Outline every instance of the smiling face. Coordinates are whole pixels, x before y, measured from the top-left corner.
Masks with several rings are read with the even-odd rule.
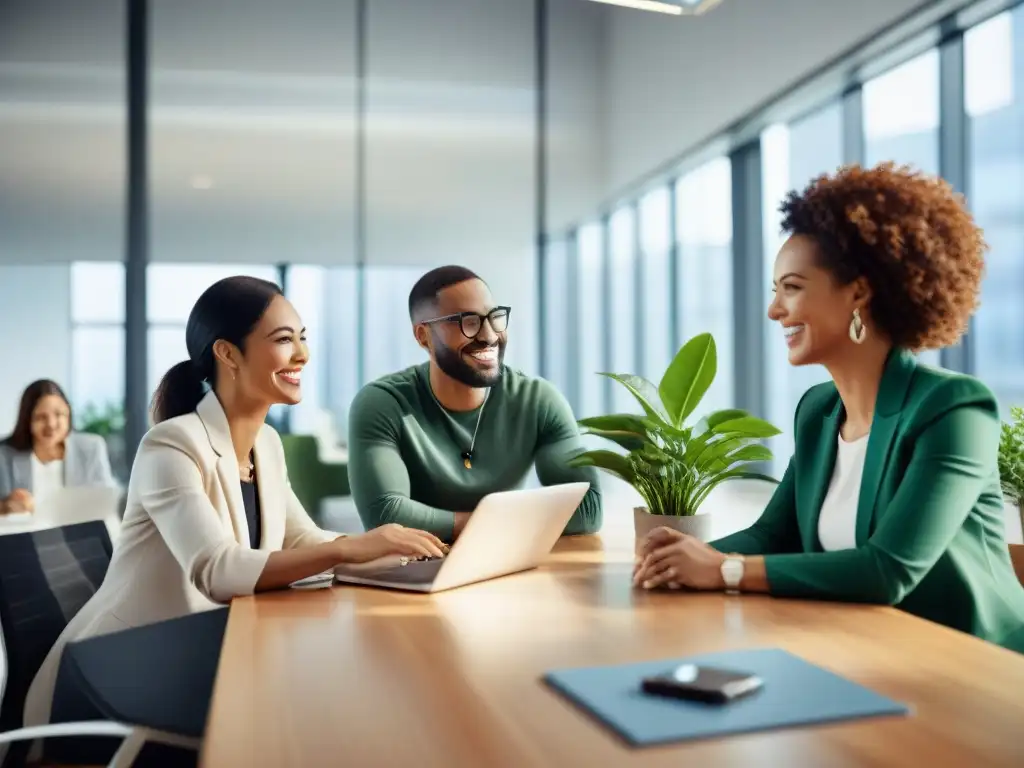
[[[830,272],[819,266],[818,246],[812,238],[802,235],[793,235],[783,245],[776,259],[773,280],[774,297],[769,307],[768,316],[782,326],[786,338],[789,362],[794,365],[824,364],[837,355],[848,351],[852,343],[849,332],[854,309],[858,309],[865,324],[869,322],[865,312],[869,297],[866,281],[859,279],[841,286]]]
[[[234,372],[234,382],[239,392],[246,400],[267,405],[280,404],[297,404],[301,399],[301,372],[309,358],[304,328],[297,312],[288,300],[279,295],[273,298],[260,320],[245,340],[244,354],[223,340],[216,342],[214,349],[216,356],[227,368],[218,373],[218,377],[225,373],[229,378]]]
[[[459,314],[469,312],[485,316],[497,308],[487,286],[482,280],[474,279],[451,285],[438,293],[435,317],[448,319],[430,323],[420,323],[415,326],[416,339],[431,353],[431,357],[441,371],[451,378],[471,387],[493,387],[500,378],[507,340],[507,326],[497,316],[494,321],[500,330],[495,330],[490,321],[480,322],[478,331],[472,339],[461,330],[464,325],[472,336],[477,319],[469,318],[460,322]]]
[[[50,394],[40,397],[32,411],[30,424],[33,443],[37,448],[50,449],[62,444],[68,436],[70,429],[70,409],[68,404],[60,395]]]

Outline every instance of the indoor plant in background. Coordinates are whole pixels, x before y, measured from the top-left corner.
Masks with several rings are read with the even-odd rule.
[[[625,450],[587,450],[573,458],[574,465],[598,467],[624,480],[636,490],[646,505],[633,510],[637,542],[655,527],[668,526],[707,541],[710,535],[709,516],[700,508],[712,490],[726,481],[744,478],[778,481],[755,471],[750,465],[771,460],[772,452],[759,441],[781,432],[773,425],[740,409],[720,410],[707,414],[688,427],[687,422],[713,382],[718,368],[714,337],[706,333],[694,337],[680,349],[657,385],[640,376],[602,373],[625,387],[637,400],[643,413],[598,416],[578,421],[585,433],[605,438]]]
[[[1010,422],[1002,422],[998,458],[998,468],[1005,504],[1015,507],[1024,533],[1024,408],[1013,406],[1010,410]]]
[[[112,470],[116,478],[122,482],[126,481],[128,472],[124,439],[124,409],[118,404],[110,402],[102,406],[91,403],[86,406],[79,415],[78,431],[100,435],[106,442]]]

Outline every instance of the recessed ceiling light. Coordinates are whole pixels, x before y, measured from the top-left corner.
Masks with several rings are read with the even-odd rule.
[[[206,190],[211,189],[214,185],[214,180],[210,176],[203,174],[193,175],[190,181],[190,185],[193,189],[200,190]]]
[[[684,14],[697,15],[701,14],[718,4],[722,0],[594,0],[598,2],[675,15],[680,15]]]

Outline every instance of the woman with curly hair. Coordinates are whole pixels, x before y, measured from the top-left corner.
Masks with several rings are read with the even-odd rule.
[[[1000,417],[994,395],[975,378],[919,364],[913,353],[956,343],[978,303],[985,243],[963,202],[944,181],[887,163],[871,169],[849,167],[815,180],[801,193],[791,193],[782,205],[783,228],[790,235],[776,259],[769,317],[783,328],[792,365],[822,364],[833,380],[807,390],[795,410],[795,454],[761,518],[750,527],[709,545],[662,527],[648,536],[634,576],[637,586],[725,590],[897,606],[914,614],[1024,653],[1024,590],[1014,575],[1005,538],[997,459]]]

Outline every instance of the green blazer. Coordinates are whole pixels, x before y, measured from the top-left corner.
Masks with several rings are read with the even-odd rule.
[[[855,549],[825,552],[818,538],[818,517],[834,470],[838,433],[846,414],[833,382],[812,387],[798,402],[795,420],[795,450],[786,472],[760,519],[751,527],[711,544],[720,551],[763,556],[771,595],[893,605],[911,613],[1024,653],[1024,589],[1016,578],[1008,553],[997,463],[1000,424],[996,399],[982,383],[968,376],[919,365],[910,353],[896,349],[887,360],[880,386],[866,454],[857,513]]]

